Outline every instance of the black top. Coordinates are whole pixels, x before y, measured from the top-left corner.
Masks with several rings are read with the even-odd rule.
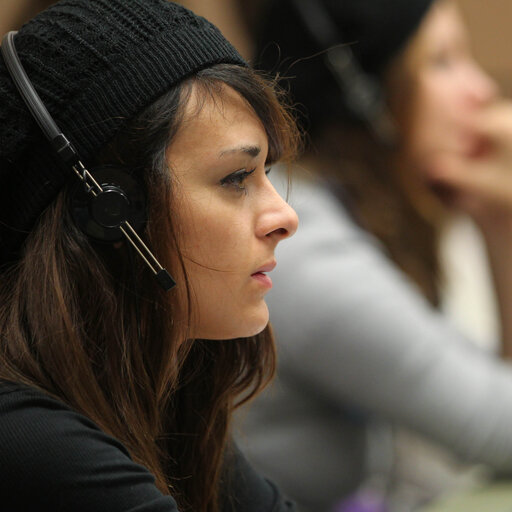
[[[125,447],[117,440],[101,431],[95,423],[60,402],[34,389],[17,385],[2,383],[0,387],[0,509],[12,511],[34,511],[43,510],[83,512],[128,512],[178,512],[177,505],[173,498],[162,494],[155,485],[153,475],[144,467],[132,461]],[[291,503],[283,499],[275,487],[256,473],[239,452],[235,456],[233,486],[228,492],[223,512],[292,512],[294,508]]]

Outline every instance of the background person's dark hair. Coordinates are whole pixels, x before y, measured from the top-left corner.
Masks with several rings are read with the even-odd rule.
[[[326,14],[339,29],[340,44],[349,44],[361,71],[381,88],[383,100],[398,130],[397,144],[388,146],[376,138],[370,127],[355,116],[346,105],[343,93],[325,62],[325,50],[307,29],[290,0],[269,0],[266,15],[262,17],[258,39],[256,64],[258,68],[272,71],[281,76],[280,84],[288,90],[300,116],[300,124],[308,134],[309,150],[320,163],[318,170],[330,180],[359,223],[381,240],[392,259],[420,288],[431,303],[439,304],[438,228],[443,216],[441,205],[432,194],[416,185],[411,178],[413,164],[404,152],[403,137],[407,132],[409,119],[408,109],[414,100],[415,87],[413,70],[407,68],[403,54],[404,50],[433,1],[429,0],[377,1],[351,1],[319,0]]]
[[[152,472],[161,491],[174,496],[183,511],[213,512],[218,510],[218,488],[221,476],[231,413],[235,406],[235,397],[251,398],[272,376],[275,364],[273,340],[268,326],[261,334],[249,338],[224,342],[189,339],[189,323],[176,321],[192,315],[185,271],[179,248],[182,234],[173,220],[175,186],[165,153],[182,120],[184,107],[193,88],[221,102],[224,83],[238,91],[261,119],[269,138],[269,162],[292,155],[296,151],[297,138],[291,116],[281,107],[272,84],[265,81],[249,69],[227,64],[204,69],[172,89],[140,114],[102,151],[100,161],[128,167],[143,174],[149,207],[145,236],[179,283],[177,289],[167,294],[154,283],[144,265],[136,258],[131,258],[125,243],[111,248],[94,244],[74,225],[68,203],[69,187],[65,188],[43,214],[26,241],[19,260],[3,267],[0,276],[0,331],[2,339],[0,358],[0,379],[28,384],[56,397],[91,419],[125,445],[133,458]]]

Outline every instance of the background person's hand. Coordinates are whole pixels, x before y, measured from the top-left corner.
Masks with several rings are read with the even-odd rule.
[[[508,219],[512,219],[512,101],[501,101],[482,112],[475,121],[475,131],[485,143],[476,155],[466,156],[446,152],[436,157],[434,166],[429,170],[429,180],[433,187],[446,201],[449,205],[470,215],[479,224]]]

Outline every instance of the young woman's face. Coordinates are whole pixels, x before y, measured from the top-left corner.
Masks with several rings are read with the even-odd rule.
[[[495,84],[478,65],[471,54],[467,33],[456,6],[451,0],[438,0],[427,15],[411,45],[409,56],[417,62],[410,62],[410,66],[416,68],[417,89],[412,108],[411,124],[408,135],[410,152],[427,172],[430,158],[440,151],[454,152],[463,156],[477,155],[484,145],[475,134],[473,128],[475,114],[485,107],[496,97],[497,91]]]
[[[252,336],[262,331],[268,322],[268,310],[263,298],[272,286],[268,273],[275,267],[274,249],[279,242],[295,232],[298,221],[295,212],[278,194],[269,181],[265,164],[268,150],[267,136],[261,121],[238,93],[224,85],[221,97],[208,97],[199,104],[197,88],[192,92],[183,123],[168,150],[168,162],[177,182],[177,217],[176,221],[182,233],[182,250],[190,283],[194,323],[193,337],[209,339],[227,339]]]

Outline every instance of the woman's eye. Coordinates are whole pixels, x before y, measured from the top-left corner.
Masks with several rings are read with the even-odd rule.
[[[251,170],[241,169],[223,178],[220,182],[222,186],[235,188],[238,191],[246,191],[245,181],[248,177],[254,173],[255,168]]]

